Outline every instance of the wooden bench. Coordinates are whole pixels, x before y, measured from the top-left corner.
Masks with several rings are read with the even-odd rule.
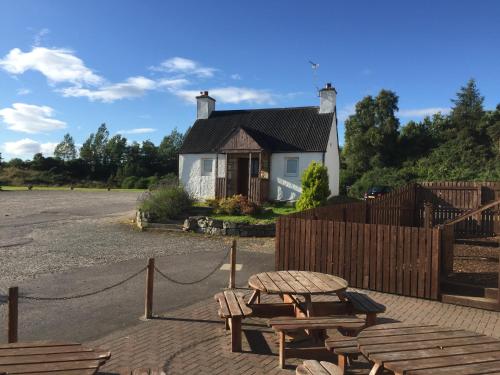
[[[294,317],[280,317],[269,320],[268,325],[272,327],[279,335],[279,367],[284,368],[286,357],[301,356],[300,353],[305,349],[287,349],[285,346],[285,334],[291,332],[301,330],[322,330],[343,328],[348,329],[361,329],[364,325],[364,321],[361,319],[354,316],[326,316],[321,317],[302,317],[298,318]],[[324,345],[318,350],[326,351]],[[308,349],[309,352],[313,351]]]
[[[226,291],[219,293],[214,296],[215,300],[219,302],[220,308],[218,312],[221,318],[225,319],[225,328],[231,330],[231,348],[232,352],[241,351],[241,324],[243,318],[252,314],[252,309],[244,302],[244,295],[233,290],[226,290]]]
[[[376,302],[372,298],[365,294],[357,292],[345,292],[344,295],[350,304],[351,310],[350,312],[356,314],[362,314],[366,315],[365,321],[367,326],[371,326],[377,323],[376,322],[377,314],[385,312],[386,308],[385,306]]]
[[[296,374],[299,375],[342,375],[343,373],[339,367],[332,363],[324,361],[319,362],[315,360],[305,360],[302,365],[299,365],[296,369]]]

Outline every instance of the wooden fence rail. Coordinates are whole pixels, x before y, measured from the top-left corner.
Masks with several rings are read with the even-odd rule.
[[[277,270],[305,270],[321,272],[337,275],[347,280],[350,286],[409,296],[434,299],[439,299],[440,254],[441,250],[441,228],[424,228],[345,222],[322,219],[301,218],[285,216],[277,219],[276,236],[276,251],[275,266]]]

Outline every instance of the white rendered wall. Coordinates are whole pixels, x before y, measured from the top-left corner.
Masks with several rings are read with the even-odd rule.
[[[323,153],[319,152],[312,152],[308,153],[273,153],[271,156],[271,164],[269,200],[279,200],[283,201],[292,200],[297,200],[301,192],[301,177],[303,172],[309,165],[312,161],[323,162]],[[298,157],[298,175],[293,177],[285,176],[285,162],[287,158],[293,158]]]
[[[181,183],[192,197],[196,199],[207,199],[215,197],[215,164],[216,154],[181,154],[179,157],[179,178]],[[213,159],[212,173],[206,177],[202,175],[202,159]],[[221,168],[221,162],[219,159],[219,176],[221,176],[221,169],[224,171],[224,161]]]
[[[331,196],[335,196],[339,195],[340,164],[339,155],[338,138],[337,134],[336,115],[334,114],[326,152],[325,155],[325,165],[328,169],[329,181],[329,187],[331,192]]]

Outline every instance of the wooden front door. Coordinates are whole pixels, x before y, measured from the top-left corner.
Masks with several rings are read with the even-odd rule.
[[[249,159],[247,158],[239,158],[238,160],[237,177],[237,194],[242,194],[240,195],[248,196],[249,170]]]

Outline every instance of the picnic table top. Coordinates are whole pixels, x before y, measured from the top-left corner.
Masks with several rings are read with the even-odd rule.
[[[258,274],[252,275],[249,279],[248,283],[251,288],[267,293],[291,294],[300,295],[304,295],[321,294],[339,292],[345,290],[348,285],[347,281],[337,276],[315,272],[305,271],[275,271],[273,272],[263,272]]]
[[[110,358],[110,352],[96,350],[83,346],[79,343],[67,342],[35,341],[37,342],[24,342],[5,344],[0,345],[0,373],[17,374],[25,374],[37,372],[60,374],[61,373],[89,375],[95,374],[100,366]]]
[[[476,373],[487,374],[500,373],[500,340],[495,338],[464,330],[434,325],[418,324],[393,323],[373,326],[362,331],[358,336],[358,345],[361,352],[371,361],[378,365],[390,370],[397,374],[413,375],[430,374],[471,374]]]

